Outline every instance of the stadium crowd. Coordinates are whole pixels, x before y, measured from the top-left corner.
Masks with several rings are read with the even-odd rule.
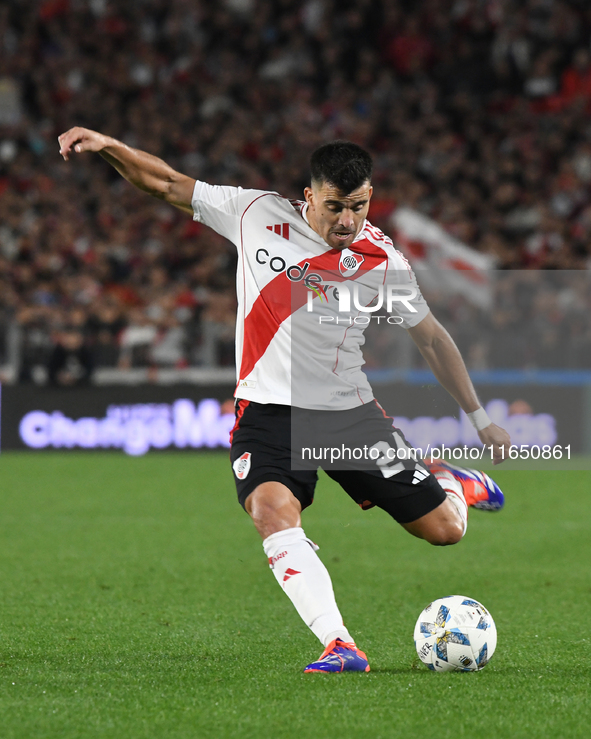
[[[101,131],[162,157],[181,172],[210,182],[276,190],[297,199],[308,181],[308,152],[327,139],[347,138],[369,149],[374,157],[376,194],[369,218],[391,234],[390,214],[400,204],[418,209],[471,247],[494,256],[500,270],[518,270],[519,279],[501,281],[497,294],[502,308],[485,318],[463,300],[434,300],[473,366],[585,366],[591,341],[590,292],[583,277],[551,294],[533,273],[537,270],[587,270],[591,257],[591,6],[586,0],[125,0],[6,0],[0,8],[0,363],[17,360],[20,380],[68,385],[87,381],[94,367],[230,365],[233,359],[235,253],[231,245],[196,222],[134,190],[96,155],[85,155],[66,165],[59,157],[56,136],[76,124]],[[519,338],[522,285],[534,300],[539,337],[526,351]],[[368,366],[396,364],[377,333],[368,347]],[[512,339],[498,349],[474,332],[483,325]]]

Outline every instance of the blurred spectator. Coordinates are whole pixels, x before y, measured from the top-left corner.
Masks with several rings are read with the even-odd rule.
[[[562,78],[561,95],[563,99],[567,104],[581,99],[588,103],[591,98],[591,56],[588,48],[578,48],[573,55],[572,64],[565,70]]]
[[[53,315],[49,310],[32,306],[21,308],[17,314],[16,320],[20,336],[19,379],[24,382],[32,382],[36,384],[45,384],[48,378],[47,369],[53,346],[52,337],[52,329],[58,317]]]
[[[144,310],[135,307],[130,313],[128,324],[121,334],[120,344],[121,350],[118,365],[121,369],[127,369],[131,367],[144,366],[150,364],[150,349],[158,334],[158,330],[155,324],[150,321]]]
[[[51,385],[62,387],[73,387],[88,384],[92,370],[92,362],[90,352],[85,345],[83,332],[75,326],[68,326],[59,332],[56,343],[48,360],[48,380]]]
[[[97,367],[116,367],[119,357],[119,337],[126,324],[121,309],[113,299],[104,298],[103,300],[98,301],[89,317],[88,324],[89,332],[93,338],[93,364]]]
[[[234,341],[236,317],[235,297],[226,293],[215,292],[210,294],[206,307],[202,315],[202,334],[201,363],[206,366],[228,366],[234,364]]]
[[[429,38],[421,29],[421,18],[417,15],[408,15],[403,22],[403,27],[400,33],[394,36],[386,48],[386,59],[391,62],[395,70],[400,74],[406,77],[412,77],[420,74],[427,70],[434,58],[434,51],[433,46]]]

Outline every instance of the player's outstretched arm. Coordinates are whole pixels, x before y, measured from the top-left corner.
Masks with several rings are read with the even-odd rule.
[[[461,355],[453,339],[430,312],[417,326],[409,329],[409,333],[440,383],[456,400],[466,413],[471,413],[480,409],[480,403]],[[504,429],[492,423],[477,433],[484,445],[493,447],[493,463],[498,464],[509,457],[510,436]]]
[[[161,159],[140,150],[134,149],[115,139],[95,131],[79,127],[74,127],[58,137],[60,152],[66,162],[72,153],[97,152],[116,169],[126,179],[137,187],[187,212],[192,213],[191,203],[195,180],[174,170]]]

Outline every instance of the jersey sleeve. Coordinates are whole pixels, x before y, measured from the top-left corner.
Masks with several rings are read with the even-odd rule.
[[[402,319],[401,326],[406,329],[412,328],[420,323],[430,311],[428,304],[422,294],[414,272],[405,257],[395,249],[395,256],[390,258],[386,285],[387,295],[386,300],[391,306],[391,313],[398,316]]]
[[[246,208],[260,193],[253,190],[245,190],[239,187],[212,185],[196,180],[191,204],[194,212],[193,219],[210,227],[218,233],[237,245],[239,238],[240,220]]]

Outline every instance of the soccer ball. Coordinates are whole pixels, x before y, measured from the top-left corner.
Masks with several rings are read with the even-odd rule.
[[[484,606],[473,599],[464,596],[454,595],[438,599],[429,604],[422,612],[417,621],[414,632],[415,645],[419,658],[429,669],[437,671],[477,671],[483,669],[494,653],[497,641],[497,633],[495,624],[490,614]]]

